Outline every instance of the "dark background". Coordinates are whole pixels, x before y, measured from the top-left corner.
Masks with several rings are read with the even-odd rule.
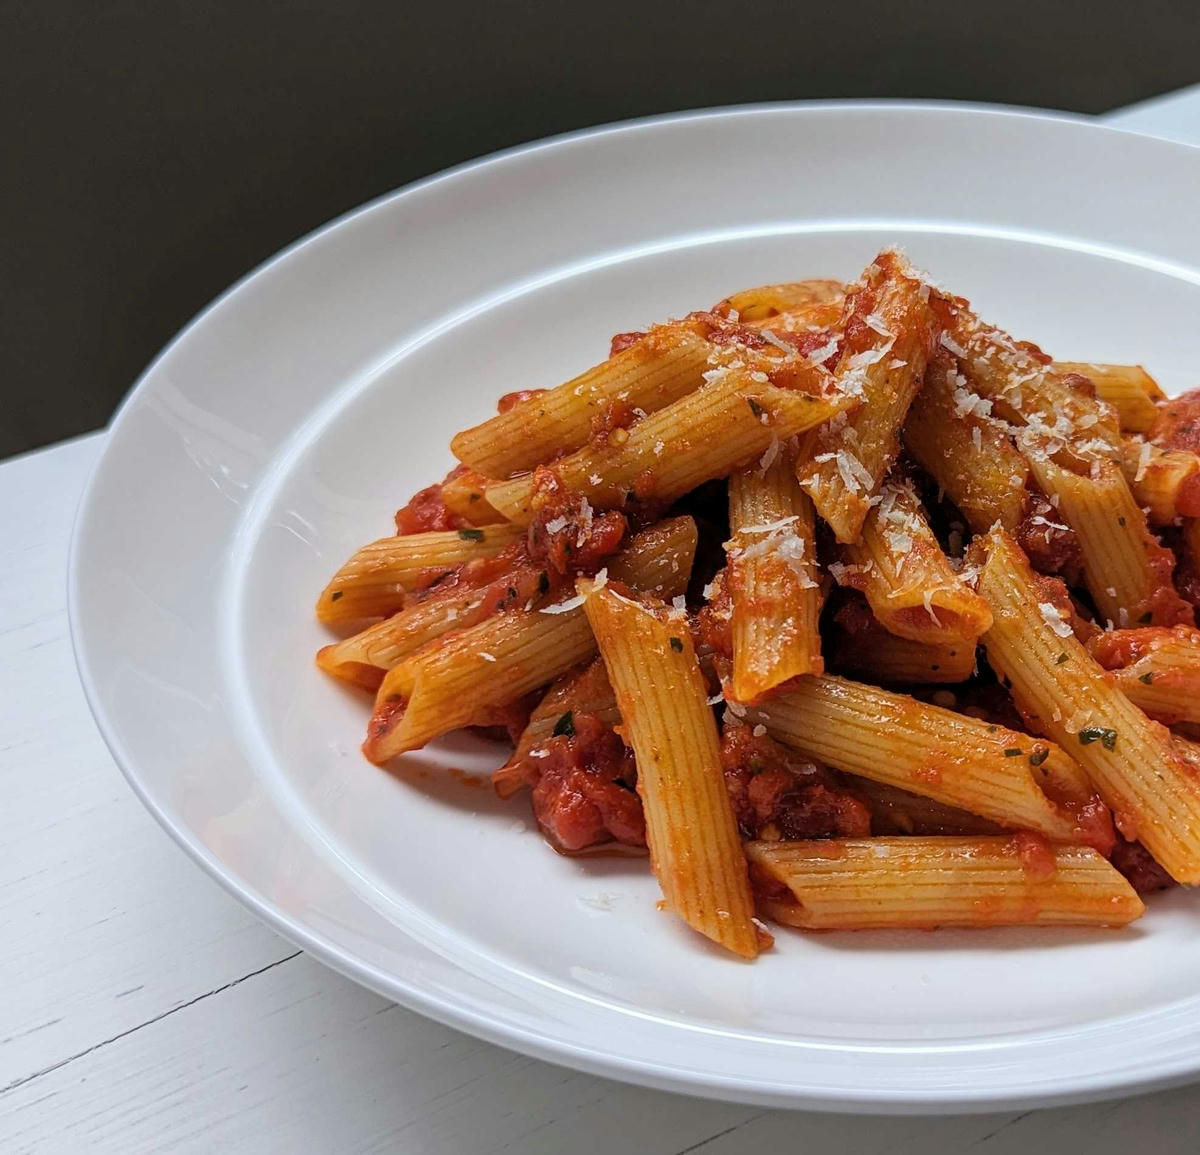
[[[1200,4],[1194,0],[1013,3],[790,0],[553,4],[472,0],[435,4],[374,0],[264,4],[212,0],[117,2],[102,0],[0,0],[0,119],[6,174],[1,186],[3,305],[0,311],[0,456],[100,426],[143,366],[183,323],[225,286],[290,240],[372,196],[468,158],[563,130],[657,112],[753,101],[861,96],[957,98],[1099,112],[1200,80]]]

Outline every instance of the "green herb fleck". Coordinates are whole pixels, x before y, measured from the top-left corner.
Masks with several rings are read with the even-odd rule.
[[[683,644],[681,638],[674,636],[670,636],[669,641],[672,650],[678,653],[683,652]]]
[[[1152,622],[1153,618],[1153,612],[1148,611],[1140,615],[1137,620],[1139,624],[1148,624]]]
[[[1114,751],[1118,736],[1117,731],[1108,727],[1090,726],[1079,731],[1078,738],[1080,744],[1085,746],[1097,741],[1101,742],[1105,749]]]
[[[1049,755],[1049,748],[1044,746],[1036,747],[1029,757],[1029,761],[1032,766],[1039,766],[1046,761]]]
[[[1069,659],[1069,655],[1065,652],[1061,652],[1057,657],[1055,661],[1057,665],[1065,664]]]
[[[336,601],[340,599],[343,595],[344,591],[336,591],[331,594],[330,599],[332,601]]]
[[[1138,680],[1142,683],[1148,685],[1153,683],[1155,675],[1152,671],[1139,676]]]
[[[1004,757],[1008,758],[1021,756],[1023,752],[1020,748],[1005,748],[1004,753]]]
[[[483,540],[485,536],[483,530],[472,528],[462,528],[457,531],[461,540],[478,542]]]
[[[760,418],[764,415],[765,411],[761,405],[754,398],[747,398],[748,405],[755,417]]]
[[[575,737],[575,729],[573,719],[573,712],[569,709],[557,719],[552,732],[553,737],[562,736]]]
[[[1118,522],[1119,526],[1124,527],[1127,525],[1125,516],[1118,516]]]

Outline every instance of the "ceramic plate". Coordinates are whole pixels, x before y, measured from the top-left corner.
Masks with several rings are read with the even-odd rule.
[[[709,304],[736,288],[809,276],[853,277],[883,244],[896,243],[995,322],[1067,359],[1143,362],[1168,388],[1192,386],[1200,361],[1199,151],[1074,120],[959,106],[765,106],[632,123],[530,146],[461,168],[383,198],[311,235],[234,287],[187,328],[148,370],[118,415],[79,516],[70,573],[72,622],[82,679],[105,738],[140,797],[185,850],[272,926],[338,970],[417,1010],[482,1037],[567,1065],[658,1087],[766,1104],[874,1111],[944,1111],[1075,1100],[1178,1082],[1200,1071],[1200,902],[1181,891],[1153,898],[1146,918],[1120,933],[1066,930],[778,935],[778,948],[749,966],[720,955],[655,907],[659,891],[642,861],[562,859],[542,843],[523,800],[502,804],[480,783],[503,755],[485,741],[459,736],[407,757],[393,775],[370,767],[359,754],[366,704],[316,672],[311,656],[326,638],[311,614],[314,597],[329,575],[358,544],[390,532],[392,510],[450,466],[449,436],[491,412],[501,392],[555,384],[606,356],[608,335]]]

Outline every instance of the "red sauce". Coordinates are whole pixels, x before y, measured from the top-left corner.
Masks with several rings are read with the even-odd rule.
[[[539,467],[534,473],[533,515],[527,535],[528,552],[532,560],[559,574],[595,572],[607,557],[618,549],[627,530],[627,519],[618,511],[595,513],[584,496],[567,489],[551,468]]]
[[[418,491],[405,506],[396,511],[395,520],[397,535],[464,528],[470,525],[467,520],[451,512],[446,506],[442,498],[442,489],[444,482],[439,482]],[[444,481],[459,477],[468,470],[461,464],[448,474]]]
[[[1189,451],[1200,454],[1200,389],[1195,389],[1160,405],[1158,416],[1149,433],[1149,440],[1163,448]]]
[[[532,788],[533,813],[545,837],[559,852],[572,853],[611,841],[639,847],[646,844],[645,823],[641,802],[634,788],[637,774],[633,756],[610,727],[590,714],[572,714],[573,734],[551,738],[534,749],[546,752],[543,757],[528,757],[520,765]]]
[[[613,357],[636,344],[647,335],[643,331],[631,331],[616,334],[611,338],[609,356]]]
[[[503,414],[523,403],[533,398],[543,394],[548,390],[542,389],[528,389],[510,392],[503,395],[498,399],[497,406],[498,413]]]
[[[539,702],[539,695],[533,694],[502,705],[489,707],[479,716],[472,721],[471,728],[497,738],[506,738],[515,745],[528,725],[531,711]]]
[[[1200,515],[1200,471],[1188,476],[1179,486],[1176,493],[1175,504],[1178,514],[1185,517],[1194,518]]]
[[[1046,881],[1056,873],[1056,859],[1052,848],[1044,836],[1030,831],[1018,831],[1012,835],[1010,842],[1020,862],[1025,876],[1031,881]]]
[[[1170,550],[1163,546],[1152,535],[1146,534],[1146,550],[1148,567],[1151,572],[1152,590],[1149,596],[1132,608],[1131,616],[1134,621],[1152,620],[1156,625],[1195,625],[1195,611],[1192,603],[1180,596],[1174,585],[1175,556]]]
[[[778,330],[771,329],[772,334],[807,358],[817,351],[829,345],[830,341],[838,336],[834,330],[821,328],[812,330],[792,331],[782,328]],[[836,368],[841,355],[841,342],[839,338],[830,354],[821,364],[831,372]],[[787,381],[776,381],[772,378],[772,383],[786,387]]]
[[[1176,626],[1171,628],[1157,627],[1108,631],[1097,636],[1089,642],[1088,647],[1092,655],[1101,666],[1109,670],[1120,669],[1134,664],[1165,642],[1173,640],[1200,647],[1200,631],[1186,626]]]
[[[618,397],[609,401],[602,411],[591,418],[589,440],[595,446],[606,446],[617,430],[625,430],[638,418],[628,401]]]
[[[726,717],[721,750],[726,783],[740,831],[747,838],[771,837],[789,840],[836,837],[865,837],[870,835],[870,813],[867,805],[831,772],[818,763],[802,760],[764,735],[755,737],[751,728]]]
[[[1153,858],[1141,843],[1119,839],[1113,849],[1111,856],[1112,865],[1124,876],[1138,893],[1142,894],[1174,887],[1176,883],[1171,877]]]
[[[1079,584],[1082,576],[1082,555],[1077,536],[1070,528],[1058,528],[1064,524],[1056,509],[1040,492],[1032,492],[1027,512],[1017,529],[1016,537],[1034,569],[1044,574],[1062,574],[1069,584]]]
[[[721,569],[712,581],[709,600],[695,615],[692,627],[695,647],[698,653],[715,655],[732,661],[732,601],[728,585],[728,569]]]

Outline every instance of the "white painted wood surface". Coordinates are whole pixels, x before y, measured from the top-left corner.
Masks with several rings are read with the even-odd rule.
[[[65,567],[70,528],[81,487],[101,445],[99,434],[0,464],[0,1091],[0,1152],[409,1152],[419,1155],[558,1151],[733,1155],[764,1149],[942,1154],[983,1148],[991,1155],[1057,1148],[1112,1155],[1134,1148],[1166,1155],[1200,1149],[1200,1086],[1092,1107],[942,1119],[880,1119],[764,1111],[639,1089],[553,1067],[471,1039],[397,1007],[325,969],[256,922],[170,843],[127,788],[94,728],[75,675],[65,614]],[[1127,113],[1130,128],[1200,141],[1199,89]]]

